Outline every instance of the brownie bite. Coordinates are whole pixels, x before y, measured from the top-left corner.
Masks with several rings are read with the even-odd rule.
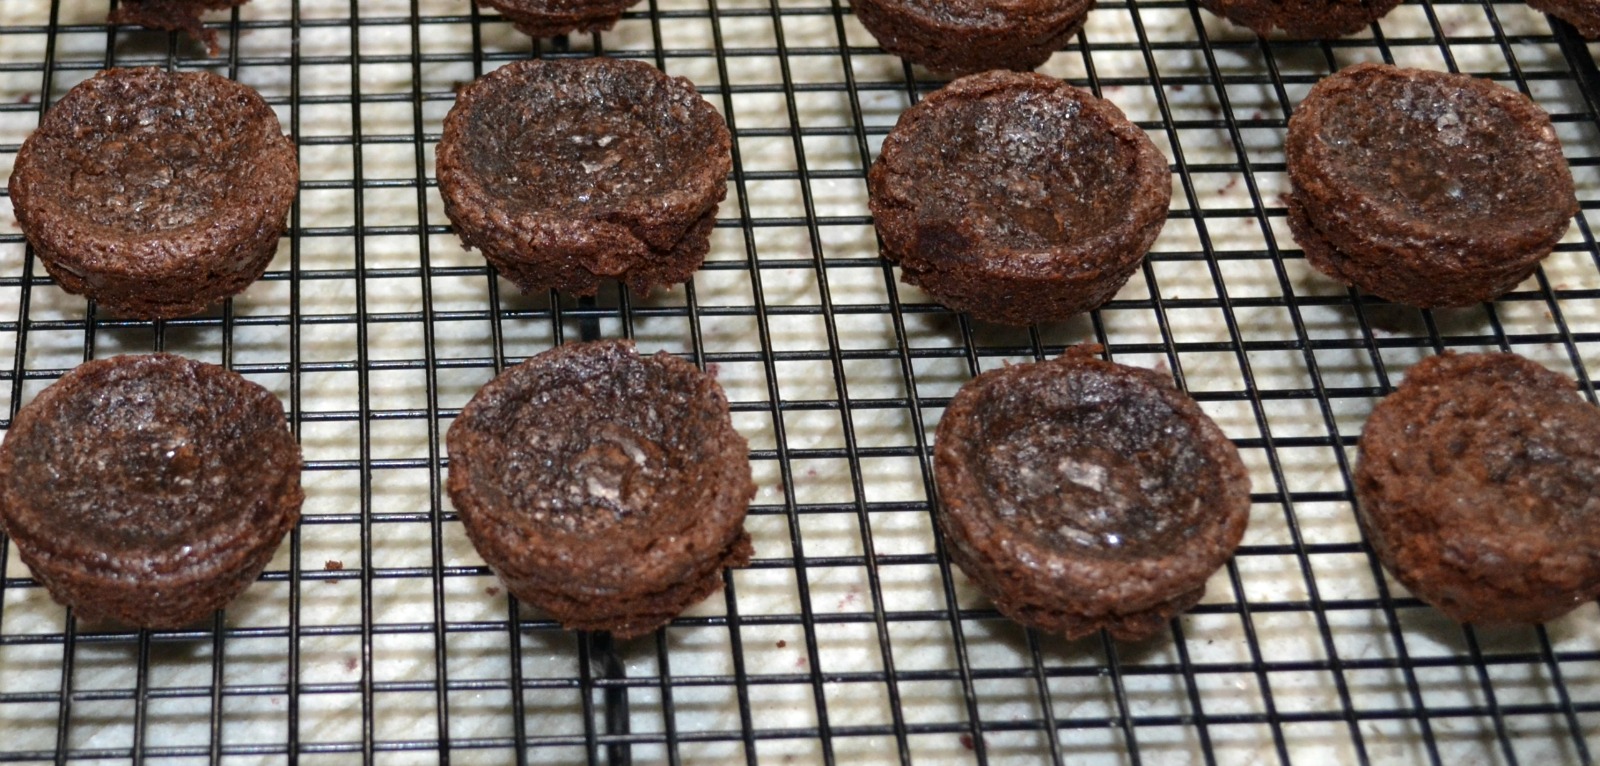
[[[710,375],[667,353],[641,357],[628,341],[601,341],[561,346],[538,355],[496,377],[475,395],[448,430],[450,496],[476,549],[516,597],[545,611],[568,629],[605,630],[623,638],[650,632],[722,586],[722,570],[747,564],[752,550],[743,522],[754,492],[746,441],[732,428],[727,398]]]
[[[1578,208],[1572,176],[1548,115],[1524,94],[1472,76],[1360,63],[1317,82],[1290,120],[1285,151],[1289,181],[1288,221],[1295,240],[1318,271],[1393,301],[1423,308],[1464,305],[1494,299],[1528,278],[1564,235]]]
[[[82,619],[111,619],[140,627],[179,628],[211,616],[255,581],[297,519],[302,501],[300,448],[288,429],[280,401],[267,390],[226,369],[168,354],[121,356],[85,363],[55,382],[19,411],[0,447],[0,521],[35,578]]]
[[[938,424],[934,454],[939,503],[937,520],[952,559],[1005,616],[1041,631],[1076,638],[1104,628],[1117,639],[1138,640],[1161,631],[1172,617],[1200,601],[1208,578],[1228,561],[1242,538],[1250,508],[1250,480],[1235,447],[1190,397],[1175,389],[1165,375],[1096,359],[1097,346],[1078,346],[1052,361],[1012,365],[983,373],[962,386]]]
[[[1515,354],[1435,355],[1412,367],[1396,390],[1375,407],[1359,440],[1354,482],[1362,529],[1384,567],[1417,596],[1459,622],[1483,624],[1517,624],[1549,621],[1600,595],[1600,411],[1576,392],[1574,381]]]
[[[934,71],[955,75],[975,73],[993,69],[1028,71],[1040,66],[1082,29],[1094,0],[1010,0],[1001,3],[978,0],[851,0],[857,18],[886,51]]]
[[[1196,0],[1200,6],[1235,23],[1247,27],[1264,38],[1275,30],[1281,30],[1285,38],[1298,40],[1329,39],[1353,34],[1365,29],[1399,5],[1401,0]]]
[[[294,144],[284,136],[274,111],[252,89],[213,74],[141,69],[109,69],[78,85],[48,111],[18,152],[8,187],[20,227],[48,272],[66,292],[88,296],[112,313],[145,320],[191,315],[244,289],[261,276],[273,258],[297,192],[298,174]]]
[[[1150,140],[1111,103],[1061,81],[1038,74],[995,71],[958,79],[903,113],[869,172],[870,205],[884,258],[900,266],[903,281],[921,288],[945,306],[984,320],[1016,325],[1062,319],[1096,308],[1114,296],[1136,270],[1164,224],[1171,195],[1171,176],[1166,161]]]
[[[534,38],[556,37],[574,32],[596,32],[610,29],[620,17],[623,11],[639,0],[478,0],[481,4],[494,9],[510,20],[517,29]]]
[[[480,78],[462,90],[446,121],[437,152],[437,174],[445,208],[466,248],[477,248],[502,274],[525,291],[555,289],[593,296],[605,279],[617,279],[636,292],[687,281],[703,262],[731,166],[731,137],[721,116],[682,78],[672,78],[643,62],[593,58],[578,60],[531,60],[515,62]]]
[[[1595,0],[1528,0],[1527,5],[1534,9],[1561,19],[1574,26],[1583,37],[1593,40],[1600,37],[1600,3]]]
[[[184,32],[205,45],[210,55],[216,55],[219,50],[216,31],[203,28],[201,17],[206,11],[226,9],[243,5],[250,0],[124,0],[109,14],[108,21],[114,24],[132,24],[154,29]]]

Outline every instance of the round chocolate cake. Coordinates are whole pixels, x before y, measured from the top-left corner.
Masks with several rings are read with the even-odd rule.
[[[205,45],[210,55],[216,55],[219,50],[216,32],[203,27],[201,17],[206,11],[226,9],[243,5],[250,0],[121,0],[120,4],[109,13],[108,22],[115,24],[134,24],[153,29],[172,31],[182,31]]]
[[[1079,346],[1053,361],[1008,366],[981,374],[962,386],[937,425],[934,472],[940,497],[937,519],[952,559],[1005,616],[1040,630],[1073,638],[1103,629],[1118,639],[1137,640],[1161,631],[1172,617],[1200,601],[1207,579],[1233,555],[1247,526],[1251,483],[1235,447],[1193,400],[1173,387],[1169,379],[1151,371],[1105,362],[1093,356],[1097,348]]]
[[[534,357],[498,376],[475,395],[448,431],[450,496],[476,549],[516,597],[543,610],[569,629],[606,630],[624,638],[650,632],[722,586],[723,569],[747,564],[752,551],[742,523],[754,491],[746,441],[732,428],[727,400],[714,380],[696,367],[666,353],[641,358],[628,341],[601,341],[561,346]]]
[[[1007,0],[1001,3],[978,0],[851,0],[857,18],[886,51],[940,73],[969,74],[994,69],[1031,70],[1043,64],[1055,52],[1065,47],[1082,28],[1095,0]]]
[[[1171,194],[1171,176],[1165,160],[1147,136],[1110,103],[1061,81],[1033,73],[991,72],[958,79],[905,112],[887,138],[869,174],[870,204],[885,258],[901,266],[902,280],[923,289],[945,306],[988,321],[1020,324],[1063,319],[1096,308],[1112,298],[1137,269],[1165,222]]]
[[[1417,596],[1457,621],[1484,624],[1535,623],[1550,620],[1600,596],[1600,411],[1577,394],[1573,381],[1518,355],[1499,353],[1432,356],[1412,367],[1396,390],[1376,405],[1361,434],[1354,480],[1362,529],[1384,567]]]
[[[721,116],[683,78],[672,78],[645,63],[604,58],[576,60],[528,60],[513,63],[482,77],[463,90],[448,116],[437,152],[437,173],[445,208],[465,246],[480,249],[491,264],[525,291],[555,289],[593,296],[604,279],[618,279],[639,292],[688,280],[703,261],[731,165],[731,137]]]
[[[556,37],[574,32],[592,32],[610,29],[628,6],[635,4],[640,0],[478,0],[483,4],[498,11],[511,20],[517,29],[534,38]]]
[[[184,317],[243,290],[262,275],[277,251],[298,186],[296,152],[271,107],[250,88],[212,74],[143,69],[108,69],[75,87],[49,110],[19,151],[8,186],[19,224],[47,271],[65,291],[90,297],[112,313],[143,319]]]
[[[1200,6],[1237,24],[1247,27],[1262,37],[1268,36],[1275,29],[1282,30],[1286,38],[1298,40],[1331,39],[1353,34],[1367,28],[1399,5],[1401,0],[1196,0]]]
[[[82,364],[50,386],[19,411],[0,447],[0,521],[32,572],[54,597],[86,619],[108,618],[143,627],[178,628],[211,616],[256,580],[298,518],[302,501],[300,449],[287,427],[281,402],[265,389],[224,368],[167,354],[116,357]]]
[[[1562,238],[1578,208],[1573,179],[1548,115],[1525,95],[1485,80],[1464,75],[1359,63],[1317,82],[1290,120],[1285,152],[1291,189],[1287,217],[1294,237],[1315,269],[1390,300],[1422,308],[1465,305],[1496,298],[1527,278]]]

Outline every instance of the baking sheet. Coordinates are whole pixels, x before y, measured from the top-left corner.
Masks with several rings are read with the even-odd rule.
[[[1268,44],[1182,2],[1101,3],[1081,38],[1040,70],[1097,89],[1141,124],[1175,165],[1173,213],[1146,266],[1105,310],[1027,331],[966,322],[894,279],[877,258],[862,170],[901,111],[940,81],[881,52],[841,2],[656,0],[634,7],[612,33],[535,45],[496,15],[459,0],[261,1],[217,15],[224,54],[212,60],[168,34],[104,26],[103,0],[5,0],[0,5],[0,176],[49,101],[107,64],[210,68],[261,90],[300,145],[302,188],[291,231],[264,281],[201,318],[153,324],[102,316],[48,282],[0,198],[0,348],[13,349],[0,401],[13,410],[84,358],[161,349],[231,366],[284,398],[307,457],[305,522],[219,626],[141,634],[70,622],[7,550],[0,626],[0,761],[135,760],[253,763],[507,763],[519,751],[531,763],[631,758],[635,762],[1039,763],[1579,762],[1600,751],[1600,611],[1593,603],[1542,629],[1462,631],[1377,573],[1353,520],[1346,469],[1364,416],[1407,366],[1439,348],[1509,348],[1585,381],[1600,370],[1600,270],[1590,229],[1600,137],[1576,76],[1544,17],[1519,4],[1404,4],[1370,32],[1330,44]],[[1251,469],[1256,499],[1244,547],[1174,634],[1131,645],[1034,635],[1004,620],[940,555],[929,516],[927,447],[945,401],[975,370],[1053,354],[1080,340],[1107,343],[1115,360],[1173,371],[1239,446]],[[562,632],[531,608],[514,606],[468,543],[442,489],[444,432],[458,408],[498,369],[563,341],[598,333],[684,354],[718,374],[749,442],[759,491],[749,522],[757,560],[659,635],[620,643]],[[606,290],[594,304],[516,294],[450,233],[432,177],[434,146],[457,85],[516,58],[593,53],[640,58],[693,81],[734,126],[738,165],[706,265],[690,285],[643,297]],[[1424,313],[1356,295],[1309,269],[1286,231],[1281,143],[1289,107],[1334,66],[1385,58],[1399,64],[1491,74],[1528,91],[1554,115],[1586,209],[1537,277],[1492,306]]]

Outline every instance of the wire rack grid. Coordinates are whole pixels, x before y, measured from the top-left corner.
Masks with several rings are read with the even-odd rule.
[[[0,202],[0,347],[14,349],[0,393],[7,414],[85,358],[163,349],[227,365],[281,395],[307,459],[305,517],[258,583],[210,624],[179,631],[131,631],[79,622],[52,601],[7,547],[0,616],[0,762],[521,763],[1589,763],[1600,746],[1600,614],[1594,603],[1538,629],[1474,630],[1452,625],[1387,578],[1371,557],[1352,516],[1348,456],[1365,416],[1410,363],[1444,349],[1512,349],[1577,378],[1591,401],[1600,357],[1600,265],[1588,216],[1597,208],[1600,83],[1590,49],[1568,28],[1516,3],[1408,2],[1364,34],[1324,43],[1266,42],[1178,0],[1107,0],[1082,35],[1041,69],[1116,101],[1172,159],[1175,189],[1171,218],[1144,267],[1108,307],[1071,321],[1018,330],[975,323],[941,309],[877,259],[863,172],[899,113],[941,82],[881,51],[841,0],[645,0],[605,34],[536,43],[464,0],[262,0],[214,17],[224,52],[214,59],[173,35],[105,26],[106,0],[5,0],[0,5],[0,175],[44,110],[74,84],[109,65],[213,70],[261,90],[299,146],[302,190],[278,258],[262,282],[207,315],[152,324],[103,315],[53,286]],[[1083,340],[1104,344],[1111,359],[1170,371],[1237,442],[1254,476],[1253,515],[1244,545],[1195,609],[1149,642],[1065,641],[1010,624],[947,563],[931,522],[930,435],[949,396],[978,370],[1049,356]],[[720,377],[761,486],[748,522],[757,556],[716,595],[652,636],[626,642],[566,631],[507,596],[468,544],[440,483],[448,467],[440,436],[473,392],[503,367],[566,340],[606,336],[680,353]],[[432,179],[433,149],[458,86],[506,62],[531,56],[637,57],[694,82],[733,128],[735,167],[706,266],[689,285],[643,296],[613,288],[592,300],[516,293],[455,240]],[[1346,289],[1309,270],[1285,228],[1282,135],[1293,106],[1321,75],[1362,59],[1473,72],[1527,92],[1552,114],[1577,180],[1584,211],[1536,276],[1497,303],[1422,313]]]

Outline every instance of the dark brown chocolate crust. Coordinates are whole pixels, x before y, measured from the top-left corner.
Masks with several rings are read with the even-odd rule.
[[[116,357],[82,364],[43,391],[17,414],[0,449],[0,521],[36,579],[85,620],[107,618],[143,627],[178,628],[208,617],[254,582],[297,520],[302,501],[300,449],[287,427],[281,402],[265,389],[224,368],[167,354]]]
[[[219,48],[216,32],[203,27],[200,15],[209,10],[219,10],[243,5],[250,0],[122,0],[121,4],[110,13],[108,21],[114,24],[133,24],[155,29],[186,32],[190,36],[205,45],[210,55],[217,55]]]
[[[1164,224],[1171,195],[1171,177],[1166,161],[1148,137],[1112,104],[1061,81],[1041,75],[995,71],[958,79],[905,112],[887,138],[869,174],[870,205],[885,258],[901,266],[903,280],[924,289],[942,304],[984,320],[1018,325],[1067,318],[1108,302],[1134,273]]]
[[[1160,631],[1173,616],[1199,602],[1209,576],[1226,563],[1241,541],[1250,510],[1250,480],[1235,447],[1191,398],[1175,389],[1168,378],[1151,371],[1106,362],[1092,356],[1099,347],[1079,345],[1053,361],[1008,366],[979,375],[959,389],[937,427],[934,473],[940,497],[938,521],[951,557],[1003,614],[1025,625],[1072,639],[1103,628],[1119,639],[1138,640]]]
[[[512,22],[517,29],[534,38],[556,37],[574,32],[596,32],[610,29],[620,17],[624,10],[640,0],[478,0],[483,4],[498,11]]]
[[[594,58],[579,60],[532,60],[515,62],[482,77],[464,89],[447,117],[437,152],[437,174],[445,208],[465,246],[482,250],[487,260],[526,292],[554,288],[582,295],[595,295],[604,279],[620,279],[636,292],[687,281],[703,262],[731,166],[731,138],[723,119],[684,78],[673,78],[642,62]]]
[[[274,111],[250,88],[209,73],[170,73],[154,68],[107,70],[77,86],[49,110],[18,152],[9,187],[18,222],[48,272],[66,292],[88,296],[113,313],[147,319],[186,316],[239,292],[260,277],[273,258],[297,192],[298,176],[294,144],[284,136]]]
[[[1384,567],[1413,593],[1457,621],[1480,624],[1544,623],[1600,596],[1600,411],[1577,394],[1573,381],[1513,353],[1436,355],[1411,368],[1399,387],[1375,407],[1360,436],[1354,481],[1362,529]]]
[[[1324,273],[1387,299],[1419,307],[1458,306],[1494,299],[1527,278],[1563,236],[1578,209],[1573,180],[1548,115],[1526,96],[1494,83],[1465,75],[1362,63],[1342,70],[1316,84],[1290,120],[1286,145],[1287,170],[1291,186],[1287,221],[1311,264]]]
[[[1001,3],[972,0],[851,0],[857,18],[885,50],[934,71],[955,75],[998,69],[1028,71],[1040,66],[1082,29],[1087,15],[1094,6],[1094,0],[1013,0]]]
[[[722,586],[722,570],[747,564],[752,551],[742,523],[754,491],[746,441],[732,428],[727,400],[717,382],[696,367],[666,353],[641,358],[628,341],[601,341],[561,346],[538,355],[498,376],[475,395],[448,431],[450,496],[476,549],[516,597],[545,611],[569,629],[606,630],[624,638],[650,632]]]
[[[1559,18],[1573,25],[1582,36],[1591,40],[1600,38],[1600,1],[1594,0],[1528,0],[1527,4],[1536,10]]]
[[[1235,23],[1246,27],[1263,37],[1268,36],[1274,28],[1282,30],[1286,38],[1301,40],[1336,38],[1360,32],[1398,6],[1401,0],[1196,0],[1200,6]]]

